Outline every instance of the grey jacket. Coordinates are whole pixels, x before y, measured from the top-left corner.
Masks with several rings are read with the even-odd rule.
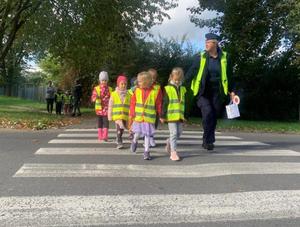
[[[46,94],[45,98],[48,99],[54,99],[55,95],[55,88],[51,86],[52,87],[48,86],[46,90]]]

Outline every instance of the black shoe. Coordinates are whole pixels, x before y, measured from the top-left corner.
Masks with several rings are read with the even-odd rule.
[[[207,144],[203,143],[202,146],[203,148],[211,151],[214,149],[214,144]]]

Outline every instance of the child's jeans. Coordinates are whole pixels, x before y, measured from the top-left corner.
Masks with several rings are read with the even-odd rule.
[[[182,133],[182,122],[169,122],[168,125],[169,130],[170,134],[169,141],[171,149],[171,151],[176,151],[177,149],[177,141],[181,135]]]
[[[115,122],[117,131],[117,136],[116,141],[117,139],[117,144],[121,144],[123,143],[122,136],[125,128],[126,122],[123,120],[119,120]]]

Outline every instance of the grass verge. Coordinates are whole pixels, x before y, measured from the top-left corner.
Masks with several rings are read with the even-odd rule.
[[[219,119],[218,122],[217,126],[217,130],[228,131],[232,131],[253,132],[261,132],[282,133],[300,133],[300,122],[297,121],[293,122],[287,122],[265,121],[257,121],[243,120],[237,119],[233,120],[223,119]],[[188,124],[197,124],[201,125],[201,118],[190,118]]]
[[[12,97],[0,96],[0,127],[5,128],[28,129],[36,130],[49,129],[53,129],[63,127],[74,124],[80,123],[82,119],[80,118],[73,118],[69,116],[63,116],[65,115],[57,116],[54,109],[54,114],[47,113],[46,108],[46,104],[28,100]],[[86,108],[82,108],[83,116],[87,117],[92,116],[93,110]]]

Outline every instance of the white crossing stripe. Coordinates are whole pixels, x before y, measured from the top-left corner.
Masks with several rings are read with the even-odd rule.
[[[273,191],[263,191],[211,194],[191,194],[155,195],[122,195],[112,196],[108,195],[90,196],[40,196],[24,197],[20,196],[16,197],[0,197],[0,223],[4,226],[76,226],[131,225],[162,224],[174,224],[193,223],[235,221],[285,219],[294,219],[300,217],[300,190],[275,190]]]
[[[95,134],[98,130],[99,129],[94,129],[88,128],[90,129],[67,129],[64,131],[69,132],[95,132]],[[184,130],[183,128],[183,134],[202,134],[203,132],[204,131],[196,130]],[[154,131],[157,133],[169,133],[169,130],[166,130],[158,129]],[[110,127],[109,132],[114,132],[117,130],[115,129],[111,129]],[[216,134],[220,134],[220,132],[215,132]]]
[[[88,147],[84,148],[72,147],[67,147],[65,148],[41,148],[36,151],[35,155],[122,155],[120,156],[127,155],[134,155],[129,149],[123,149],[119,150],[115,148],[94,148]],[[230,156],[264,156],[273,157],[271,156],[280,157],[284,157],[282,156],[288,157],[292,156],[293,157],[300,156],[300,152],[289,150],[244,150],[242,151],[225,151],[227,152],[219,151],[216,153],[211,153],[208,155],[217,156],[223,156],[221,155]],[[189,147],[183,148],[179,147],[178,151],[182,157],[184,155],[183,157],[196,155],[207,154],[205,153],[201,153],[205,150],[198,148],[199,149]],[[168,156],[163,147],[159,148],[151,148],[151,155],[156,156]]]
[[[64,134],[60,134],[56,137],[63,138],[97,138],[98,135],[96,134],[87,133],[75,134],[70,134],[66,133]],[[234,136],[216,136],[216,139],[220,139],[235,140],[241,140],[241,138]],[[198,135],[184,135],[184,134],[180,136],[180,138],[201,139],[202,139],[202,136]],[[157,134],[156,132],[155,137],[156,138],[169,138],[169,134]],[[110,133],[109,136],[109,138],[115,138],[117,134],[115,133]],[[129,134],[125,134],[124,133],[123,138],[128,137]]]
[[[115,144],[115,140],[112,140],[108,142],[103,142],[99,141],[96,139],[53,139],[48,142],[48,143],[53,144],[106,144]],[[268,146],[269,144],[264,143],[255,141],[216,141],[215,144],[217,146]],[[179,147],[181,145],[201,145],[203,141],[199,140],[179,140],[178,143]],[[155,140],[156,145],[161,144],[166,144],[166,140]],[[124,140],[124,143],[130,143],[132,142],[128,140]],[[139,143],[143,143],[141,141],[143,141],[141,138]]]
[[[259,175],[274,174],[300,174],[300,163],[288,162],[233,162],[231,163],[209,163],[193,165],[183,165],[179,166],[169,165],[149,165],[101,164],[51,164],[39,164],[41,163],[33,164],[25,164],[15,173],[14,177],[134,177],[157,178],[198,178],[211,177],[235,175],[240,175],[255,174]]]
[[[119,156],[128,155],[136,155],[128,149],[121,149],[121,150],[114,148],[41,148],[37,150],[35,154],[38,155],[121,155]],[[151,152],[151,155],[156,156],[169,156],[166,151],[162,152]]]
[[[292,156],[293,157],[300,156],[300,152],[298,152],[291,150],[242,150],[244,151],[240,151],[222,152],[215,153],[215,155],[219,155],[234,156],[271,156],[288,157]]]

